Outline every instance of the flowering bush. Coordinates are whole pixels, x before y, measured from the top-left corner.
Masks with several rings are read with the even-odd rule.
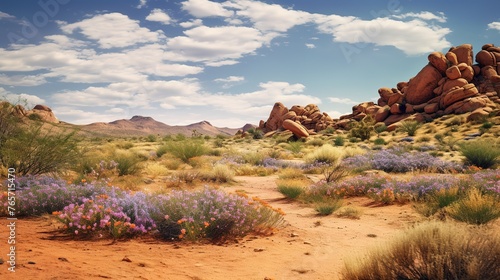
[[[463,166],[457,163],[444,161],[425,152],[408,152],[400,147],[386,149],[344,159],[343,163],[348,167],[359,170],[375,169],[384,171],[401,173],[415,171],[455,172],[463,171]]]
[[[122,207],[110,201],[108,195],[99,195],[93,200],[85,198],[82,204],[71,204],[65,207],[62,212],[53,212],[57,219],[64,224],[67,231],[76,235],[92,235],[98,232],[107,232],[116,239],[122,237],[146,232],[143,224],[139,226],[132,222],[130,217],[124,213]]]
[[[257,198],[252,200],[247,198],[245,194],[228,194],[220,190],[212,189],[207,187],[202,190],[194,192],[184,191],[175,191],[167,196],[158,196],[155,203],[158,207],[161,214],[154,217],[159,231],[163,238],[168,239],[183,239],[194,240],[206,237],[213,240],[216,240],[231,236],[236,237],[245,235],[251,232],[258,232],[271,230],[282,222],[282,216],[283,212],[279,209],[274,209],[265,202]]]
[[[63,180],[56,179],[46,176],[35,177],[30,176],[26,177],[19,177],[17,181],[16,196],[17,200],[16,207],[16,216],[36,216],[62,210],[67,205],[71,203],[82,203],[84,198],[90,198],[105,191],[105,182],[98,184],[90,184],[83,182],[80,184],[68,184]],[[1,217],[6,215],[7,207],[3,207],[0,211]],[[6,197],[0,196],[0,201],[7,202]]]

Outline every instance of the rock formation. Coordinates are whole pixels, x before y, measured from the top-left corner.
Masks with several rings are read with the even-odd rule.
[[[311,104],[304,107],[296,105],[289,109],[279,102],[275,104],[267,121],[260,121],[259,128],[269,135],[278,130],[290,130],[298,137],[308,137],[300,128],[305,128],[309,134],[331,127],[338,129],[348,129],[351,122],[360,121],[369,115],[377,122],[383,122],[388,126],[388,130],[392,130],[398,127],[400,121],[411,118],[420,121],[429,121],[447,114],[459,114],[470,113],[467,119],[472,121],[493,113],[498,114],[500,107],[500,48],[490,44],[485,44],[475,57],[476,64],[473,64],[474,58],[472,45],[464,44],[459,46],[450,48],[447,53],[435,52],[428,55],[428,62],[413,78],[399,83],[393,88],[383,87],[378,90],[379,98],[376,104],[372,102],[366,102],[353,106],[351,114],[341,116],[338,120],[334,120],[325,113],[321,113],[317,105]]]
[[[370,114],[378,122],[383,122],[389,126],[389,130],[397,127],[397,122],[409,118],[424,121],[428,121],[447,114],[457,114],[472,113],[468,120],[477,119],[479,115],[487,115],[500,108],[500,48],[487,43],[476,55],[475,60],[478,64],[473,64],[473,53],[471,44],[465,44],[457,47],[453,47],[445,54],[436,51],[428,55],[428,62],[416,76],[407,81],[398,83],[395,88],[380,88],[378,92],[380,97],[377,103],[366,107],[366,102],[353,107],[353,113],[342,117],[334,126],[345,127],[346,120],[358,120]],[[359,110],[359,106],[363,106],[363,110]]]

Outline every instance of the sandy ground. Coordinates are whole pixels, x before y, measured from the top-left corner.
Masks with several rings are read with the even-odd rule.
[[[244,190],[251,196],[258,196],[270,202],[273,206],[282,208],[287,214],[285,226],[272,236],[248,236],[237,242],[220,245],[179,242],[171,243],[161,241],[148,237],[113,243],[109,239],[103,240],[84,241],[69,239],[54,232],[58,225],[50,216],[38,218],[18,220],[16,224],[16,272],[12,273],[7,270],[9,266],[6,262],[0,265],[0,279],[176,279],[309,279],[338,279],[345,257],[364,253],[368,249],[388,240],[407,226],[421,219],[412,209],[410,205],[372,206],[368,198],[354,198],[346,201],[354,206],[358,206],[363,210],[363,214],[359,220],[340,218],[334,216],[318,217],[312,208],[285,200],[276,189],[275,176],[267,177],[237,177],[238,183],[226,188],[227,191]],[[4,261],[8,260],[8,230],[6,218],[0,218],[0,256]]]

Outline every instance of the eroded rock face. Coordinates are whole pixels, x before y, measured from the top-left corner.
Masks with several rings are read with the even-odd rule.
[[[283,122],[283,128],[288,130],[292,132],[293,134],[299,138],[306,137],[310,136],[309,135],[309,133],[306,128],[299,123],[295,122],[291,120],[288,119]]]
[[[437,87],[439,82],[443,76],[435,67],[430,64],[428,64],[413,78],[409,81],[408,86],[405,92],[406,103],[407,102],[414,105],[424,103],[429,100],[433,97],[433,90]]]

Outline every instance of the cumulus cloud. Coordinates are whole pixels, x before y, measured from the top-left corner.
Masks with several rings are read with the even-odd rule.
[[[9,102],[13,104],[19,104],[23,106],[27,106],[28,108],[26,109],[29,109],[35,105],[40,104],[45,104],[45,100],[37,96],[29,94],[24,93],[16,94],[18,93],[13,93],[1,87],[0,88],[0,97],[1,97]]]
[[[450,29],[429,24],[419,19],[415,19],[410,21],[403,21],[386,18],[378,18],[370,20],[364,20],[356,18],[340,24],[333,22],[324,21],[319,24],[319,29],[324,32],[332,34],[334,41],[352,44],[363,43],[371,43],[377,46],[392,46],[400,50],[409,55],[416,55],[444,49],[450,47],[451,43],[446,40],[445,36],[451,32]]]
[[[220,3],[210,1],[206,0],[190,0],[182,2],[182,9],[188,12],[192,15],[199,18],[208,17],[230,17],[233,15],[233,11],[228,10]]]
[[[242,76],[230,76],[226,78],[218,78],[213,80],[218,83],[223,83],[222,88],[227,89],[233,86],[238,83],[242,82],[246,79]]]
[[[181,22],[180,25],[181,26],[184,28],[190,28],[203,25],[203,21],[200,19],[194,19],[189,21],[183,22]]]
[[[352,100],[348,98],[341,98],[333,97],[329,97],[328,100],[333,103],[335,103],[351,105],[359,104],[361,102],[357,102]]]
[[[15,19],[15,17],[7,13],[3,12],[0,11],[0,20],[3,19]]]
[[[489,30],[490,29],[500,30],[500,22],[492,22],[487,25]]]
[[[391,16],[394,18],[401,19],[411,18],[415,18],[424,20],[429,21],[434,20],[438,22],[442,23],[446,22],[447,18],[443,12],[438,12],[438,14],[435,14],[431,12],[427,11],[422,11],[424,12],[415,13],[413,12],[395,15]]]
[[[159,22],[166,25],[170,24],[172,21],[171,17],[165,12],[163,10],[159,9],[153,9],[150,14],[146,17],[146,20],[150,21]]]
[[[91,18],[80,21],[75,23],[62,25],[61,28],[66,34],[71,34],[78,31],[88,38],[96,41],[102,49],[121,48],[135,45],[139,43],[157,42],[163,36],[162,32],[153,32],[146,28],[140,26],[138,21],[130,19],[128,16],[120,13],[109,13],[107,14],[97,15]]]
[[[138,9],[140,9],[146,6],[147,4],[147,0],[139,0],[139,4],[137,6]]]
[[[316,46],[314,44],[310,43],[306,43],[305,46],[310,49],[316,48]]]
[[[8,76],[4,74],[0,74],[0,84],[4,85],[13,86],[37,86],[46,83],[46,81],[44,77],[40,75],[16,75]]]

